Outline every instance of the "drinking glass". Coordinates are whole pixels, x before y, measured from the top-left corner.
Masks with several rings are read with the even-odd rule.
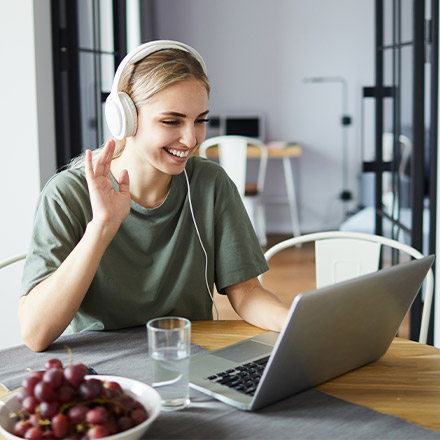
[[[149,347],[149,353],[152,360],[153,380],[152,386],[158,391],[161,396],[162,404],[162,409],[166,411],[172,411],[181,409],[185,407],[189,404],[189,368],[190,346],[191,322],[187,319],[179,317],[162,317],[151,320],[147,323],[147,327]]]

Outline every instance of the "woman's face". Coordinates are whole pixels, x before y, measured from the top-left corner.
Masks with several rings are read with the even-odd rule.
[[[206,126],[208,111],[208,94],[204,85],[198,80],[194,78],[186,80],[170,85],[155,95],[145,104],[138,109],[138,126],[136,134],[131,138],[135,147],[136,155],[143,163],[147,162],[153,168],[163,173],[171,175],[181,174],[188,159],[204,139],[206,134]]]

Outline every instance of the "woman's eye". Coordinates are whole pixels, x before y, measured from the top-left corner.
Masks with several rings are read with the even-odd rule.
[[[196,123],[201,124],[208,123],[209,121],[209,119],[205,118],[201,119],[196,120]]]
[[[181,121],[177,120],[166,120],[162,121],[163,124],[173,126],[177,126],[181,124]],[[210,121],[206,118],[196,119],[195,122],[197,124],[204,124]]]

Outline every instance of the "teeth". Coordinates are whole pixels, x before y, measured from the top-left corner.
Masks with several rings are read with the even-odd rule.
[[[172,154],[179,157],[183,158],[188,156],[189,152],[189,150],[183,151],[176,150],[174,149],[170,149],[166,148],[167,151]]]

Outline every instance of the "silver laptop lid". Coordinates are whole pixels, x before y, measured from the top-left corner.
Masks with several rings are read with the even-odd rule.
[[[253,398],[221,385],[205,380],[208,375],[233,366],[237,349],[244,352],[248,343],[253,345],[260,341],[266,348],[271,342],[258,336],[228,347],[199,355],[191,359],[191,383],[194,388],[242,409],[255,410],[319,384],[377,359],[386,352],[416,296],[425,277],[434,260],[433,256],[423,258],[384,269],[377,272],[323,288],[301,294],[295,298],[285,325],[276,341],[266,368]]]
[[[275,346],[252,405],[254,410],[269,400],[275,401],[316,385],[378,359],[386,352],[411,306],[435,257],[429,256],[425,258],[383,269],[377,272],[337,284],[298,295],[292,305],[286,324]],[[289,377],[287,382],[280,388],[279,377]]]

